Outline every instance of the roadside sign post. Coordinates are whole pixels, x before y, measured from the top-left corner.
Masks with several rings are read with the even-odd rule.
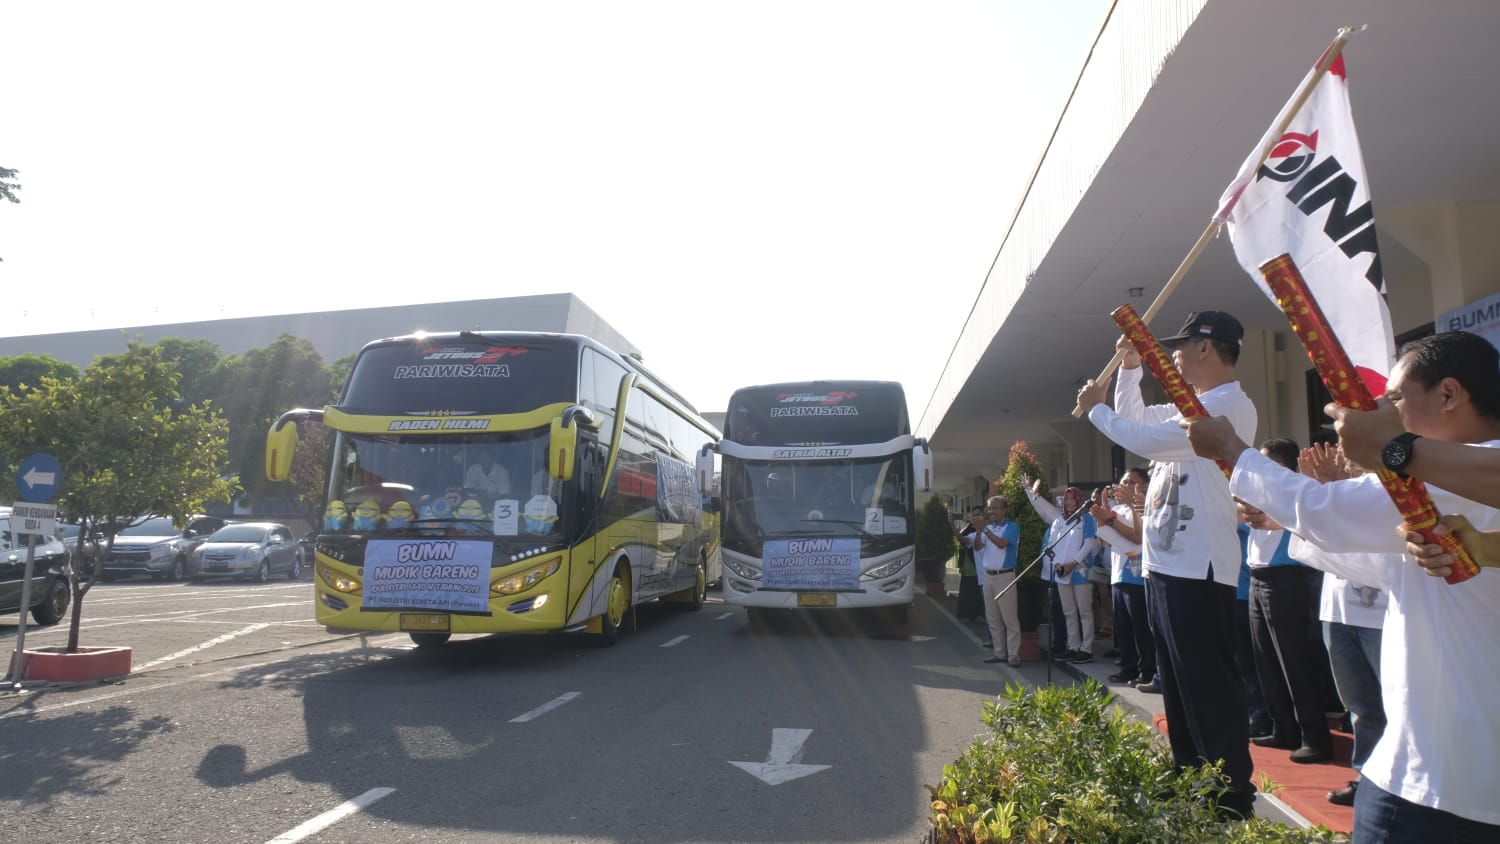
[[[57,460],[49,454],[38,453],[30,456],[21,462],[16,479],[21,496],[29,503],[17,503],[12,509],[10,518],[12,536],[28,535],[16,645],[8,677],[14,688],[20,688],[26,676],[26,662],[25,641],[34,570],[35,550],[38,536],[50,536],[56,534],[56,505],[45,502],[54,496],[61,480],[61,471]]]
[[[11,663],[11,673],[10,678],[18,688],[26,675],[26,664],[25,639],[28,623],[28,616],[34,567],[35,535],[29,535],[27,542],[27,551],[22,589],[21,608],[18,623],[15,651]],[[13,535],[17,535],[13,530]]]

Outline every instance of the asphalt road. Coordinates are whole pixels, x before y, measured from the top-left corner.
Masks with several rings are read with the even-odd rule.
[[[0,823],[30,840],[52,842],[499,842],[918,842],[926,835],[926,790],[981,729],[981,705],[1020,674],[982,662],[976,640],[931,601],[919,596],[907,636],[865,619],[829,614],[751,630],[743,612],[718,603],[716,592],[697,614],[647,606],[632,633],[611,649],[594,649],[580,636],[473,638],[418,652],[403,635],[333,637],[312,623],[310,584],[161,584],[138,581],[98,586],[86,599],[83,645],[131,645],[137,670],[120,684],[44,688],[0,695]],[[28,647],[62,643],[66,627],[28,630]],[[14,648],[14,617],[0,622],[0,648]]]

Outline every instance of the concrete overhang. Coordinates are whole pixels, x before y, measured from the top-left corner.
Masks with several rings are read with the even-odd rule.
[[[917,428],[934,443],[939,478],[995,474],[1014,439],[1057,443],[1078,386],[1108,362],[1118,332],[1107,314],[1122,303],[1144,312],[1210,220],[1222,189],[1341,25],[1369,27],[1353,36],[1345,51],[1354,114],[1368,171],[1396,331],[1432,321],[1431,293],[1423,290],[1411,308],[1390,280],[1427,272],[1397,223],[1420,215],[1421,209],[1500,198],[1500,54],[1493,41],[1500,28],[1500,5],[1486,0],[1364,0],[1118,3],[1110,12],[1067,106]],[[1151,325],[1159,336],[1173,333],[1190,311],[1207,308],[1232,311],[1252,330],[1286,331],[1285,320],[1236,263],[1226,234],[1209,247]]]

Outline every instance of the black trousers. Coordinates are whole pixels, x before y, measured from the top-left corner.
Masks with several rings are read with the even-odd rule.
[[[960,576],[956,610],[956,617],[961,620],[968,621],[977,619],[981,620],[985,618],[981,587],[977,575],[970,574]]]
[[[1331,749],[1331,737],[1325,712],[1325,674],[1329,672],[1329,659],[1322,637],[1318,613],[1323,572],[1303,566],[1276,566],[1252,570],[1250,597],[1250,622],[1256,669],[1275,733],[1281,739],[1322,750]]]
[[[1258,676],[1249,613],[1250,600],[1235,600],[1235,615],[1234,624],[1236,667],[1245,686],[1248,715],[1252,736],[1271,732],[1271,719]]]
[[[1175,764],[1183,768],[1223,759],[1223,770],[1230,782],[1230,792],[1220,803],[1248,814],[1253,803],[1252,764],[1249,752],[1248,719],[1244,687],[1235,666],[1233,638],[1234,587],[1222,585],[1212,579],[1194,580],[1153,572],[1147,579],[1152,630],[1155,636],[1169,738]]]
[[[1155,676],[1157,668],[1156,648],[1147,613],[1146,586],[1139,584],[1117,583],[1112,586],[1115,637],[1120,656],[1121,674],[1138,677],[1148,681]]]
[[[1049,618],[1049,626],[1051,633],[1051,646],[1053,654],[1063,654],[1069,652],[1067,624],[1062,605],[1059,591],[1056,586],[1055,582],[1047,581],[1046,586],[1049,596],[1050,603]]]

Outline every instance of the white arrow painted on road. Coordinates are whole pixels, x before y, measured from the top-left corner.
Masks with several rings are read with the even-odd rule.
[[[774,728],[771,746],[766,762],[760,763],[731,761],[730,763],[770,785],[777,785],[830,768],[830,765],[817,765],[799,764],[803,751],[803,747],[812,730],[802,729]]]
[[[920,635],[912,635],[908,638],[913,642],[933,641],[936,637]]]
[[[55,484],[56,473],[52,472],[39,472],[36,468],[31,468],[23,475],[23,479],[28,487],[34,487],[40,484],[52,485]]]

